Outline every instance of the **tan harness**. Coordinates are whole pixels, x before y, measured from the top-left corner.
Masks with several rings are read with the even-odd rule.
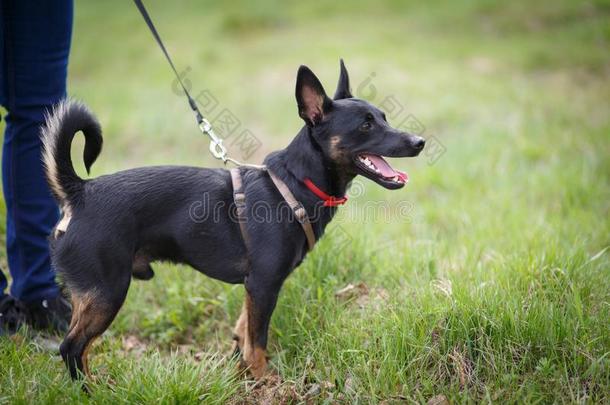
[[[308,250],[312,250],[316,242],[315,235],[306,210],[303,206],[294,196],[285,183],[267,169],[266,170],[274,184],[282,196],[293,212],[297,220],[300,224],[306,236],[308,246]],[[243,184],[239,168],[234,168],[230,170],[233,188],[233,195],[236,208],[237,218],[244,241],[248,244],[249,238],[247,233],[245,211],[245,194],[243,188]]]

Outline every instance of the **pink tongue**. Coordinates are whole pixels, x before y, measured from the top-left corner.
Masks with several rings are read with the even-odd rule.
[[[381,156],[369,154],[364,155],[376,166],[384,177],[389,178],[393,178],[394,176],[398,176],[403,179],[403,173],[400,173],[394,170]]]

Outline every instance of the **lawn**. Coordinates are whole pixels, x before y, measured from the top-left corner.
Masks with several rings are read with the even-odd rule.
[[[354,181],[349,200],[316,248],[286,282],[271,324],[269,352],[272,366],[282,378],[281,384],[256,385],[237,371],[236,362],[227,356],[243,297],[243,287],[221,284],[185,267],[158,263],[154,280],[133,282],[125,305],[113,325],[91,350],[91,367],[97,378],[89,397],[71,382],[59,356],[41,336],[25,331],[9,339],[0,337],[0,403],[299,403],[444,403],[608,403],[610,396],[610,4],[605,1],[492,1],[414,2],[393,1],[311,2],[243,1],[229,3],[182,1],[146,3],[192,92],[206,103],[212,119],[228,110],[240,124],[225,141],[234,157],[258,163],[270,152],[288,143],[301,126],[294,99],[294,79],[300,63],[312,67],[332,95],[338,75],[340,56],[346,60],[355,94],[385,108],[392,124],[406,126],[428,138],[428,149],[418,158],[392,162],[410,173],[408,187],[392,193],[363,178]],[[77,1],[68,93],[86,102],[97,114],[105,130],[104,150],[91,176],[149,164],[221,165],[212,159],[164,59],[131,2],[114,0],[105,2]],[[246,128],[261,147],[244,150],[239,135]],[[83,139],[76,140],[73,151],[78,172],[85,176],[81,161]],[[6,270],[5,247],[1,246],[0,265]]]

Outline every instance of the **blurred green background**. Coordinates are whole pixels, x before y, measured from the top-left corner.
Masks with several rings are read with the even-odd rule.
[[[447,400],[458,402],[606,402],[610,386],[609,288],[610,202],[610,3],[606,1],[390,1],[313,2],[245,1],[228,2],[186,1],[145,2],[169,50],[194,95],[211,94],[218,102],[212,120],[226,107],[239,121],[239,129],[225,141],[234,157],[259,164],[267,153],[285,146],[301,127],[293,95],[297,66],[308,64],[332,95],[338,78],[339,58],[345,58],[355,94],[378,105],[393,96],[404,110],[389,122],[398,126],[409,115],[422,125],[433,152],[392,163],[408,171],[412,182],[403,190],[391,192],[362,179],[355,183],[351,199],[314,252],[287,282],[273,319],[270,346],[273,366],[286,381],[280,388],[254,389],[209,354],[227,351],[242,297],[241,289],[212,281],[181,266],[156,265],[157,275],[151,283],[134,283],[125,306],[111,330],[93,352],[92,366],[102,381],[92,397],[86,398],[69,381],[58,359],[31,342],[11,342],[0,347],[0,400],[139,402],[161,401],[208,402],[273,400],[353,403]],[[154,163],[217,166],[157,45],[131,1],[77,1],[68,93],[90,105],[104,127],[105,145],[91,176]],[[247,128],[262,144],[252,156],[244,156],[235,140]],[[380,203],[390,215],[384,219],[367,217],[366,202]],[[74,141],[74,162],[82,176],[82,139]],[[348,299],[334,294],[348,284],[357,286]]]

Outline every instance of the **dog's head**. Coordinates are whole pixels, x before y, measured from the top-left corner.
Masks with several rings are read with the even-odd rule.
[[[381,110],[364,100],[353,97],[350,90],[348,73],[342,60],[341,71],[337,89],[332,100],[327,96],[321,83],[311,70],[305,66],[301,66],[298,71],[296,86],[296,97],[300,116],[311,129],[311,134],[327,159],[343,170],[352,175],[362,175],[369,178],[388,189],[397,189],[403,187],[407,180],[406,173],[394,170],[382,157],[415,157],[423,150],[425,143],[424,139],[393,128],[388,123],[384,114]]]

